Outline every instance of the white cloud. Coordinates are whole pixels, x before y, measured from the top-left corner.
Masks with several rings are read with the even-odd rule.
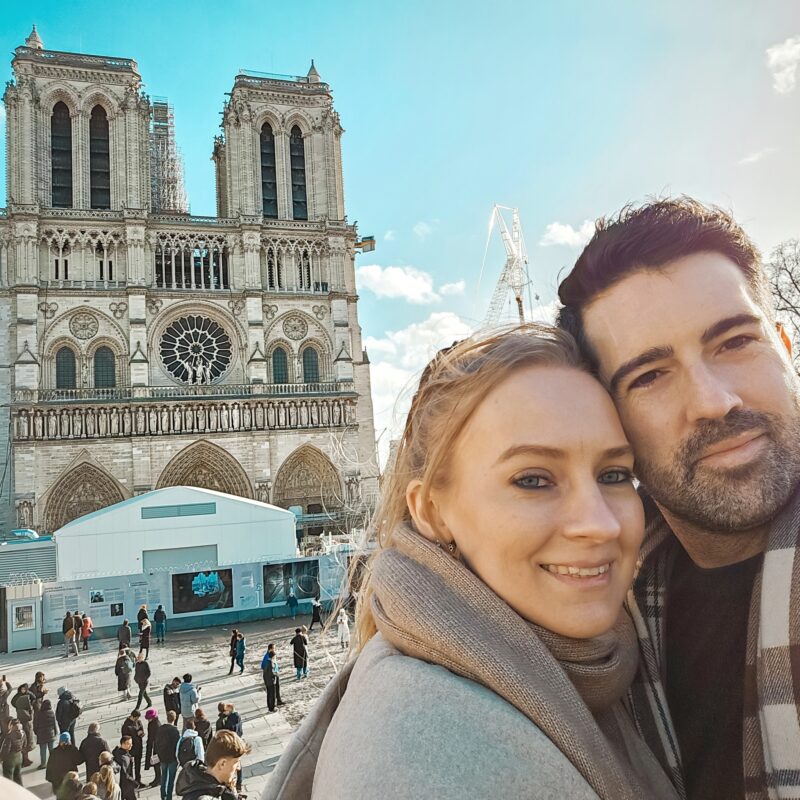
[[[432,312],[427,319],[396,331],[387,331],[383,337],[366,337],[364,343],[371,360],[371,382],[376,431],[379,435],[385,429],[387,433],[380,438],[381,462],[385,462],[390,440],[401,436],[410,403],[420,374],[428,362],[438,350],[470,335],[471,328],[453,312]]]
[[[378,265],[365,265],[356,268],[356,278],[359,288],[366,289],[381,298],[399,298],[411,303],[424,305],[439,301],[441,297],[434,291],[432,275],[411,266],[394,266],[382,267]]]
[[[542,323],[549,325],[555,325],[556,315],[560,305],[559,301],[554,300],[549,303],[538,306],[532,309],[531,321]]]
[[[740,165],[747,165],[756,163],[760,161],[765,157],[776,151],[774,147],[767,147],[749,154],[744,157],[737,162]]]
[[[443,284],[439,288],[439,292],[443,295],[462,295],[465,290],[465,281],[461,280],[456,282]]]
[[[385,241],[394,241],[396,237],[395,236],[395,231],[390,229],[385,232],[384,237],[383,237]]]
[[[539,245],[544,247],[551,246],[565,246],[573,248],[579,248],[585,245],[593,235],[595,226],[593,221],[586,219],[578,229],[573,228],[571,225],[558,222],[554,222],[547,225],[545,232],[539,242]]]
[[[431,235],[433,231],[433,227],[429,223],[422,221],[418,221],[413,227],[413,232],[419,239],[424,241],[427,237]]]
[[[789,93],[795,88],[798,64],[800,64],[800,34],[786,39],[783,43],[768,48],[766,52],[766,61],[773,78],[773,87],[775,91],[781,94]]]

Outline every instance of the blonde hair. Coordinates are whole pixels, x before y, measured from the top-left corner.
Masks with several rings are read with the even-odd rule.
[[[407,417],[404,432],[397,448],[394,462],[384,476],[380,500],[368,534],[380,548],[392,547],[392,534],[401,523],[413,524],[405,496],[409,482],[416,479],[421,482],[422,499],[428,498],[432,489],[446,486],[448,461],[462,430],[483,399],[503,381],[521,369],[533,366],[554,366],[587,370],[586,365],[573,338],[566,332],[547,326],[530,323],[473,336],[439,352],[423,371]],[[355,652],[359,651],[377,631],[371,608],[370,568],[374,553],[366,562],[357,604],[355,628]],[[359,567],[358,559],[353,559],[350,578],[354,578]]]

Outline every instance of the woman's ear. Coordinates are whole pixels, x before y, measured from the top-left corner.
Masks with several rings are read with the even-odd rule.
[[[417,531],[426,538],[433,542],[441,544],[443,538],[448,539],[447,532],[447,527],[442,518],[435,500],[430,493],[426,495],[423,491],[422,482],[418,479],[414,479],[408,485],[406,492],[406,500],[409,511]]]

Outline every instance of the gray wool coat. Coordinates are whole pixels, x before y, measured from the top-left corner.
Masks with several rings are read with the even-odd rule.
[[[441,800],[495,800],[500,797],[534,800],[597,800],[597,795],[576,769],[534,723],[491,690],[440,667],[402,654],[379,635],[372,638],[352,666],[333,679],[288,745],[271,776],[260,800],[367,800],[417,797]]]

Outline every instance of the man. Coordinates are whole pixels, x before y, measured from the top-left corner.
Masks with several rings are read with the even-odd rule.
[[[177,719],[181,714],[181,707],[179,690],[182,680],[178,677],[174,677],[171,682],[165,685],[163,691],[163,696],[166,715],[170,711],[174,711]]]
[[[135,779],[133,759],[131,755],[131,751],[133,746],[133,739],[129,736],[122,736],[119,745],[115,747],[112,754],[115,762],[119,765],[120,769],[119,776],[119,784],[121,792],[122,800],[136,800],[136,793],[137,783]]]
[[[132,745],[130,749],[130,755],[133,761],[136,788],[142,788],[141,775],[141,765],[143,753],[144,737],[144,729],[140,719],[140,712],[134,709],[130,714],[123,722],[121,729],[121,737],[130,737],[132,741]]]
[[[100,754],[109,750],[109,745],[100,734],[99,729],[99,724],[93,721],[88,727],[87,734],[81,743],[78,749],[86,766],[86,780],[88,781],[94,773],[99,772],[100,766]]]
[[[76,648],[80,649],[82,639],[83,619],[80,613],[76,610],[73,615],[73,624],[75,632],[75,636]]]
[[[648,527],[631,607],[641,639],[642,671],[632,693],[635,721],[679,788],[685,783],[687,798],[757,798],[795,796],[800,765],[800,670],[793,671],[789,645],[799,641],[800,537],[800,406],[788,339],[775,321],[772,302],[758,252],[735,221],[724,212],[684,199],[659,201],[599,223],[594,236],[558,290],[564,307],[558,324],[572,332],[613,397],[636,456],[636,473],[647,495]]]
[[[59,726],[59,731],[70,733],[71,738],[74,742],[74,731],[76,722],[81,713],[80,702],[71,692],[62,687],[57,690],[58,700],[55,712],[56,720]]]
[[[166,624],[167,616],[163,608],[163,605],[159,604],[154,614],[155,632],[157,643],[164,643],[165,641]]]
[[[17,714],[17,718],[22,728],[23,734],[25,739],[22,752],[23,756],[22,767],[30,766],[32,763],[28,755],[34,748],[34,742],[33,719],[34,715],[33,700],[32,695],[28,692],[28,683],[24,683],[19,686],[17,691],[11,701],[11,705],[15,708]]]
[[[63,731],[59,736],[57,745],[53,750],[48,759],[45,776],[51,784],[54,794],[58,795],[58,789],[67,773],[71,771],[77,771],[78,766],[83,763],[83,759],[78,749],[72,743],[72,739],[69,733]]]
[[[308,641],[301,628],[295,628],[295,636],[289,641],[293,651],[293,661],[296,672],[296,681],[308,677],[308,652],[307,647]]]
[[[135,709],[138,710],[144,697],[148,707],[153,705],[147,690],[151,674],[151,670],[149,665],[146,660],[144,655],[140,652],[137,657],[134,672],[134,680],[138,687],[139,691]]]
[[[186,673],[183,677],[183,681],[180,686],[179,690],[180,704],[180,710],[183,720],[183,730],[185,730],[189,720],[193,720],[195,712],[201,698],[201,687],[195,687],[192,681],[192,674]]]
[[[64,657],[69,657],[70,653],[74,651],[74,653],[77,657],[78,651],[75,636],[75,629],[73,619],[71,613],[67,611],[63,620],[62,621],[62,633],[64,637],[65,649],[65,653]]]
[[[280,693],[279,667],[276,656],[274,643],[270,643],[264,656],[261,663],[262,674],[267,693],[268,711],[272,713],[276,712],[276,705],[285,705],[281,700]]]
[[[176,756],[178,764],[181,767],[193,760],[203,761],[205,757],[205,751],[202,739],[195,729],[195,724],[194,720],[188,720],[178,742],[176,749]]]
[[[125,647],[130,647],[131,642],[132,632],[128,620],[124,619],[122,624],[119,627],[117,631],[117,637],[120,648]]]
[[[177,748],[181,735],[176,726],[177,716],[175,710],[169,710],[166,716],[168,722],[159,728],[155,743],[155,751],[159,758],[161,765],[161,800],[172,800],[174,785],[177,769]]]
[[[225,730],[216,733],[207,749],[205,765],[200,761],[188,762],[177,779],[176,793],[185,800],[236,800],[238,794],[232,787],[234,777],[241,768],[241,758],[251,750],[238,735],[230,731]]]

